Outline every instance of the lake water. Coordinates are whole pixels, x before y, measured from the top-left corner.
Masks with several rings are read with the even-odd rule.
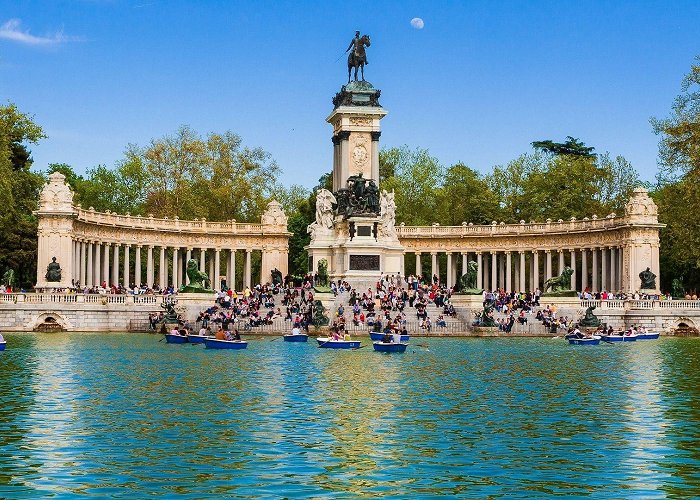
[[[337,351],[267,339],[252,340],[245,351],[218,351],[190,345],[167,345],[159,336],[142,334],[7,334],[8,349],[0,354],[0,497],[17,498],[93,496],[285,497],[429,497],[442,495],[483,498],[540,498],[557,496],[607,498],[686,498],[700,495],[700,339],[666,339],[617,345],[569,346],[561,339],[415,339],[406,354],[381,355],[368,347],[355,351]]]

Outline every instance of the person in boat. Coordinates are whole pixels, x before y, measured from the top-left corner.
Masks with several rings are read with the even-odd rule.
[[[291,335],[301,335],[301,332],[299,328],[295,326],[292,330],[291,333]]]
[[[584,336],[578,327],[575,327],[572,333],[575,338],[579,339],[584,338]]]
[[[202,336],[206,336],[207,334],[207,328],[203,326],[202,326],[199,331],[199,335]]]
[[[5,341],[3,336],[1,332],[0,334],[0,343],[4,342]]]
[[[234,331],[232,335],[232,340],[236,340],[240,341],[241,339],[240,333],[239,333],[238,329],[234,329]]]
[[[171,335],[180,335],[180,333],[177,327],[174,327],[170,332]]]
[[[232,335],[230,331],[224,331],[224,336],[225,340],[230,341],[234,340],[234,336]]]
[[[386,332],[385,332],[382,338],[381,342],[384,343],[392,343],[393,337],[390,333]]]
[[[216,334],[215,335],[216,340],[227,340],[223,330],[217,330]]]

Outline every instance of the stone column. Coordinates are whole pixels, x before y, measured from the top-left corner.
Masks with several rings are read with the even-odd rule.
[[[505,285],[505,264],[506,258],[504,253],[498,253],[498,283],[499,288],[502,288],[507,291],[507,287]]]
[[[106,284],[107,287],[109,287],[110,277],[109,273],[110,267],[110,249],[111,245],[107,242],[104,249],[103,268],[103,275],[102,273],[103,280]]]
[[[251,253],[252,253],[250,249],[246,249],[245,266],[245,281],[244,286],[251,288],[251,274],[252,273],[251,266]]]
[[[505,269],[505,279],[504,288],[506,292],[513,292],[512,283],[512,255],[511,251],[506,251],[505,254],[506,258]]]
[[[207,273],[209,277],[210,288],[215,289],[217,289],[215,285],[216,285],[216,274],[214,264],[214,260],[210,258],[209,263],[209,269]]]
[[[213,284],[216,284],[215,290],[220,290],[221,286],[221,280],[219,279],[220,273],[220,257],[221,249],[217,248],[215,250],[214,271]]]
[[[74,282],[79,280],[79,264],[78,266],[79,255],[78,242],[73,238],[71,247],[72,255],[71,253],[72,265],[72,269],[71,278]],[[37,283],[39,283],[42,275],[40,270],[38,269]]]
[[[609,249],[610,257],[610,268],[609,272],[610,278],[610,290],[613,292],[617,291],[618,285],[616,273],[616,250],[613,246]]]
[[[496,259],[497,254],[495,251],[491,251],[490,255],[491,263],[491,291],[495,291],[497,288],[497,257]]]
[[[533,254],[533,275],[532,292],[539,288],[539,251],[534,249]]]
[[[349,171],[349,143],[350,131],[341,131],[337,134],[340,141],[340,163],[341,177],[339,181],[339,188],[345,187],[345,183],[350,174]]]
[[[147,278],[146,276],[147,283],[147,287],[151,288],[154,284],[154,270],[153,249],[153,245],[148,245],[147,250]]]
[[[174,247],[172,257],[172,280],[173,288],[176,292],[180,284],[179,275],[178,277],[179,271],[179,248]]]
[[[137,245],[135,251],[135,286],[140,287],[142,283],[141,262],[141,245]]]
[[[371,178],[374,179],[376,184],[379,185],[379,140],[381,135],[381,131],[372,131],[371,134]],[[402,276],[404,273],[402,270]]]
[[[437,253],[435,252],[430,252],[431,256],[431,273],[430,280],[427,282],[432,283],[433,276],[437,275],[439,271],[438,269],[437,262]]]
[[[602,247],[601,250],[601,290],[609,290],[609,279],[607,271],[607,259],[608,255],[607,254],[606,247]]]
[[[453,286],[453,277],[452,273],[453,265],[452,252],[447,252],[446,255],[447,255],[446,272],[446,286],[449,288]]]
[[[571,282],[572,290],[577,290],[576,269],[576,262],[575,249],[571,249],[570,252],[570,256],[571,268],[573,272],[571,279]]]
[[[588,251],[585,248],[581,250],[581,260],[582,264],[581,277],[581,290],[584,291],[588,286],[588,270],[587,255]]]
[[[101,273],[102,269],[101,254],[101,244],[97,243],[95,246],[95,256],[94,271],[93,282],[95,286],[99,286],[101,282]]]
[[[624,247],[620,246],[617,252],[618,256],[617,273],[617,278],[618,288],[620,291],[624,291],[623,278],[624,272],[623,268],[624,264],[623,251],[624,253]],[[633,290],[628,290],[629,293]]]
[[[550,250],[545,250],[546,259],[545,266],[545,281],[551,278],[552,276],[552,251]]]
[[[415,268],[416,273],[416,277],[418,277],[422,274],[421,257],[421,252],[417,252],[415,253],[416,257],[416,270]]]
[[[466,273],[467,272],[468,264],[468,252],[464,252],[461,254],[462,260],[462,269],[461,273],[462,275]]]
[[[482,290],[483,286],[482,274],[483,272],[483,259],[482,252],[478,251],[477,253],[476,251],[477,259],[477,288]]]
[[[204,248],[200,249],[200,256],[199,269],[201,272],[205,272],[206,266],[205,268],[206,254],[206,250],[207,249]]]
[[[93,243],[89,242],[87,245],[87,272],[85,281],[85,285],[89,287],[93,285],[94,268],[93,267]]]
[[[162,246],[160,248],[159,271],[159,284],[161,289],[166,288],[168,284],[167,281],[168,274],[166,264],[166,247]]]
[[[525,251],[519,251],[520,263],[520,275],[519,292],[526,292],[526,272],[525,255]]]
[[[231,248],[229,257],[230,259],[230,283],[229,287],[236,291],[236,270],[235,266],[236,250]]]
[[[594,247],[591,249],[592,257],[592,281],[591,288],[592,292],[600,292],[599,284],[598,263],[598,249]]]
[[[112,280],[112,285],[119,286],[119,262],[120,244],[114,244],[113,257]]]
[[[563,271],[565,266],[564,257],[564,250],[562,249],[558,249],[559,258],[559,262],[558,275],[561,275]]]
[[[86,284],[86,266],[87,262],[86,255],[86,242],[82,241],[80,244],[80,278],[79,280],[82,287]]]
[[[130,285],[130,245],[125,245],[124,254],[123,276],[124,286],[128,288]]]
[[[186,251],[186,264],[191,260],[192,256],[192,250],[194,250],[190,247],[188,247]],[[186,283],[188,285],[190,281],[189,280],[187,273],[185,273],[184,277],[185,281],[185,285]]]

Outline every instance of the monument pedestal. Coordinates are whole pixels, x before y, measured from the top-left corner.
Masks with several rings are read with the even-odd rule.
[[[176,296],[177,304],[175,305],[175,309],[180,316],[184,319],[191,322],[194,322],[202,311],[215,305],[216,293],[178,293]]]

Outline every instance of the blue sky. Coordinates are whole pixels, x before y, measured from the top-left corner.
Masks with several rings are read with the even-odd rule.
[[[357,29],[372,36],[366,79],[382,90],[381,103],[390,113],[383,121],[382,146],[423,146],[446,165],[461,161],[483,173],[530,150],[530,141],[575,136],[600,152],[625,155],[648,181],[656,173],[657,141],[648,118],[666,116],[695,55],[699,53],[700,1],[653,2],[506,2],[484,1],[462,2],[329,2],[284,1],[266,2],[126,0],[40,1],[0,0],[0,102],[13,101],[43,126],[49,138],[32,148],[37,170],[53,162],[69,163],[79,172],[98,164],[115,165],[129,142],[144,145],[187,124],[200,132],[232,130],[242,136],[246,145],[262,147],[271,153],[284,172],[282,183],[310,186],[332,166],[331,126],[324,122],[332,108],[331,99],[346,79],[344,51]],[[409,23],[415,16],[424,19],[424,29],[416,29]]]

